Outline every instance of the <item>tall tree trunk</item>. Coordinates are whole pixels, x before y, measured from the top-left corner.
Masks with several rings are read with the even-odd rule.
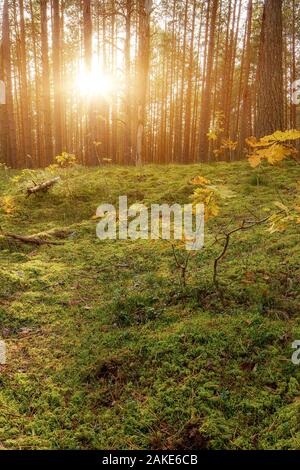
[[[35,105],[36,113],[35,111],[36,118],[35,122],[36,130],[35,153],[36,157],[36,166],[42,166],[42,139],[41,130],[40,107],[40,95],[41,97],[40,88],[40,75],[38,65],[37,49],[36,26],[32,0],[30,0],[29,4],[30,8],[31,20],[31,29],[33,49],[34,66],[35,80]]]
[[[49,62],[48,30],[48,17],[47,12],[48,0],[41,0],[40,3],[41,27],[41,43],[42,65],[42,120],[43,124],[44,146],[41,164],[44,166],[52,161],[53,155],[52,128],[51,108],[50,97],[50,82],[49,77],[50,73]]]
[[[20,163],[17,161],[16,132],[15,119],[13,105],[12,83],[11,60],[11,49],[10,30],[9,17],[8,0],[5,0],[3,6],[2,35],[1,54],[0,77],[4,84],[5,98],[5,103],[0,105],[0,115],[1,117],[0,122],[1,126],[0,130],[1,140],[1,149],[8,165],[16,166]]]
[[[32,154],[31,127],[31,121],[28,91],[27,69],[26,64],[26,36],[25,29],[24,8],[24,4],[23,0],[19,0],[20,22],[20,68],[21,88],[20,92],[21,96],[22,129],[22,144],[23,142],[21,157],[21,165],[27,164],[31,162]]]
[[[245,146],[245,139],[251,136],[252,132],[251,117],[251,101],[249,81],[251,61],[251,41],[252,23],[253,7],[252,0],[249,0],[248,6],[247,25],[247,36],[245,48],[246,49],[245,56],[245,60],[243,78],[242,105],[241,117],[240,130],[240,145],[239,147],[241,153]]]
[[[62,146],[62,100],[61,93],[62,95],[61,84],[61,30],[60,11],[59,0],[53,0],[53,38],[52,42],[53,46],[53,69],[54,91],[54,125],[55,147],[55,154],[60,155],[63,149]]]
[[[262,26],[260,42],[260,50],[258,67],[257,72],[257,102],[255,132],[257,137],[271,134],[277,130],[283,130],[284,124],[284,108],[283,85],[283,36],[282,13],[282,0],[265,0],[262,22]]]
[[[183,152],[183,134],[184,102],[184,93],[186,82],[186,54],[187,36],[188,16],[188,12],[189,0],[186,0],[184,10],[184,22],[183,39],[182,54],[180,75],[181,75],[180,85],[180,89],[179,108],[177,118],[178,120],[176,132],[176,140],[177,162],[182,163],[184,159]]]
[[[126,21],[125,29],[126,33],[125,38],[124,51],[125,67],[126,89],[126,97],[125,112],[126,118],[125,141],[125,162],[128,164],[132,163],[132,140],[131,136],[132,128],[131,87],[131,20],[133,12],[133,0],[126,0],[126,14],[125,23]]]
[[[297,1],[293,0],[292,5],[292,22],[293,26],[292,31],[292,73],[291,71],[292,79],[292,83],[293,85],[296,81],[297,77],[297,72],[296,51],[296,33],[297,35],[296,26],[296,2]],[[291,114],[290,118],[291,124],[291,128],[296,129],[297,125],[297,105],[292,102],[291,105]],[[292,91],[291,95],[293,93],[293,89]]]
[[[146,99],[149,77],[150,55],[150,18],[153,0],[138,0],[139,30],[138,72],[137,96],[137,120],[136,143],[136,165],[142,165],[144,153],[144,139],[145,117]]]
[[[83,32],[84,50],[84,54],[85,74],[92,74],[92,21],[91,4],[91,0],[83,0],[82,4],[83,12]],[[85,138],[85,162],[88,164],[96,164],[93,145],[95,132],[94,131],[93,106],[92,100],[87,103],[88,107],[87,114],[87,126]]]
[[[191,107],[192,101],[192,80],[193,76],[194,50],[195,23],[196,15],[196,0],[193,1],[192,26],[190,46],[189,71],[188,70],[187,85],[188,89],[187,90],[186,100],[185,117],[184,145],[183,150],[184,162],[187,163],[190,161],[190,150],[191,128],[191,119],[192,111]]]
[[[213,65],[214,61],[215,43],[216,20],[218,8],[219,0],[212,0],[209,40],[207,65],[206,70],[205,85],[203,93],[200,128],[200,160],[205,162],[209,160],[209,150],[208,139],[207,135],[209,131],[209,129],[211,118],[211,101],[212,79]]]

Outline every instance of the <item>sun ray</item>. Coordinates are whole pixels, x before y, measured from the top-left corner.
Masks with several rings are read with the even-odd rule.
[[[94,69],[88,73],[85,69],[80,70],[76,79],[75,85],[78,92],[81,97],[86,98],[91,98],[100,97],[107,98],[111,96],[114,91],[115,87],[114,81],[113,77],[109,75],[98,69]]]

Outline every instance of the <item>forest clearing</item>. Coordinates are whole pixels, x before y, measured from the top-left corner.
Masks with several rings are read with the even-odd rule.
[[[300,450],[300,260],[299,239],[300,217],[300,58],[300,0],[0,0],[0,450],[96,450],[101,463],[135,467],[143,460],[126,461],[127,451],[147,451],[150,457],[177,455],[203,460],[203,450],[272,451]]]
[[[8,346],[9,362],[1,372],[1,443],[4,448],[30,449],[49,448],[117,448],[212,449],[299,448],[299,392],[300,368],[291,362],[292,342],[300,336],[299,313],[299,231],[292,226],[282,233],[269,234],[263,226],[237,236],[232,243],[220,271],[221,282],[225,287],[225,303],[220,300],[212,284],[213,261],[220,251],[219,246],[209,248],[219,226],[212,220],[207,229],[206,247],[192,258],[187,277],[187,287],[182,287],[170,244],[166,241],[101,241],[96,239],[93,208],[102,200],[114,203],[120,193],[128,194],[132,201],[159,202],[187,201],[193,190],[190,180],[199,173],[227,186],[233,193],[231,199],[223,201],[222,220],[247,217],[249,208],[262,207],[272,209],[275,183],[288,203],[292,203],[294,182],[300,170],[291,163],[279,168],[269,168],[259,182],[247,162],[209,165],[171,166],[164,168],[150,166],[142,169],[114,168],[69,170],[72,192],[67,195],[65,183],[60,183],[45,195],[29,198],[10,187],[10,180],[1,173],[1,191],[13,198],[14,209],[1,210],[1,227],[24,235],[64,232],[63,245],[36,247],[1,237],[1,329]]]

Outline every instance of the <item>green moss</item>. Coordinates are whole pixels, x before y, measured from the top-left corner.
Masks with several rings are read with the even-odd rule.
[[[238,235],[231,243],[226,258],[220,266],[220,281],[225,295],[222,303],[212,284],[212,262],[220,249],[212,243],[221,223],[249,216],[249,209],[260,215],[278,199],[278,189],[288,204],[295,200],[294,183],[299,177],[299,166],[287,164],[278,168],[266,168],[258,183],[247,163],[221,164],[133,168],[110,167],[91,169],[76,168],[62,174],[62,182],[45,195],[26,199],[18,187],[12,185],[7,176],[0,177],[0,195],[10,195],[14,198],[15,212],[8,215],[0,210],[0,226],[4,230],[22,234],[40,233],[54,229],[68,229],[63,245],[34,247],[0,238],[0,329],[7,343],[9,364],[1,370],[0,403],[0,440],[3,447],[9,449],[105,448],[226,449],[296,449],[300,446],[299,395],[300,368],[291,363],[292,342],[300,337],[299,308],[300,304],[299,229],[290,227],[284,233],[269,235],[263,226]],[[96,239],[94,213],[101,202],[117,203],[119,195],[129,195],[130,202],[159,203],[187,202],[194,189],[189,180],[199,174],[228,187],[236,197],[223,201],[220,219],[207,223],[206,248],[191,259],[186,288],[182,288],[170,246],[164,242],[130,241],[103,242]],[[37,172],[37,179],[47,177],[47,172]]]

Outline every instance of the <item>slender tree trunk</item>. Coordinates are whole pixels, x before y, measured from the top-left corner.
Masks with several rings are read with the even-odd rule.
[[[137,92],[138,96],[137,105],[137,120],[136,143],[136,165],[143,165],[144,150],[143,146],[144,142],[144,135],[146,111],[146,97],[149,77],[150,55],[150,18],[152,6],[152,0],[138,0],[139,18],[139,41],[138,64],[138,75]]]
[[[40,109],[41,105],[40,100],[41,95],[40,86],[40,79],[41,79],[38,67],[37,45],[36,30],[36,25],[35,20],[32,0],[30,0],[31,27],[32,40],[33,46],[34,67],[35,79],[35,92],[36,124],[36,146],[35,144],[36,150],[36,166],[42,166],[42,141],[41,128]]]
[[[125,23],[126,21],[125,30],[126,30],[124,50],[125,68],[126,90],[126,97],[125,112],[126,118],[125,141],[125,162],[128,164],[132,163],[132,141],[131,136],[132,128],[131,87],[131,20],[133,12],[133,0],[126,0],[126,16]]]
[[[82,4],[83,12],[83,31],[84,51],[84,55],[85,73],[92,74],[92,21],[91,0],[83,0]],[[93,97],[87,104],[87,126],[85,138],[85,160],[87,164],[95,164],[96,162],[95,148],[93,143],[96,135],[95,130],[94,110]]]
[[[187,88],[185,118],[184,144],[183,150],[184,160],[186,163],[190,161],[190,149],[191,129],[191,125],[192,111],[191,107],[192,97],[192,80],[193,76],[194,52],[194,42],[195,30],[196,8],[196,0],[194,0],[193,5],[192,22],[192,26],[190,46],[189,70],[188,74],[187,83]]]
[[[31,127],[31,118],[29,109],[30,107],[29,103],[28,86],[27,74],[26,59],[27,56],[26,51],[26,35],[25,31],[24,8],[24,4],[23,0],[19,0],[20,22],[20,75],[21,83],[20,81],[21,89],[20,91],[21,95],[21,102],[22,124],[22,140],[23,144],[21,158],[21,164],[31,164],[32,154]]]
[[[50,73],[49,62],[48,30],[48,16],[47,14],[48,0],[41,0],[40,3],[41,27],[41,43],[42,65],[42,114],[44,143],[44,147],[41,162],[43,166],[51,162],[53,157],[52,127],[52,121],[50,97],[50,81],[49,77]]]
[[[188,16],[188,10],[189,0],[185,0],[184,19],[183,43],[182,50],[182,58],[180,76],[181,74],[180,87],[180,94],[178,115],[177,136],[176,135],[177,143],[176,148],[177,154],[177,161],[181,163],[184,161],[183,148],[183,129],[184,107],[184,93],[186,82],[186,52],[187,38]]]
[[[296,51],[296,32],[297,34],[296,27],[296,2],[297,1],[293,0],[292,5],[292,22],[293,26],[292,35],[292,84],[296,82],[297,76],[297,72]],[[296,129],[297,125],[297,105],[293,103],[291,103],[291,115],[290,119],[291,123],[291,128]],[[292,92],[293,94],[293,89]]]
[[[208,139],[207,135],[209,131],[210,124],[211,118],[211,101],[212,79],[212,75],[214,59],[215,46],[215,42],[216,20],[218,8],[219,0],[212,0],[211,14],[210,27],[210,33],[208,49],[208,53],[207,66],[206,72],[204,94],[202,104],[201,116],[200,129],[200,160],[205,162],[209,160],[209,151]]]
[[[59,0],[52,0],[53,10],[53,38],[52,42],[53,48],[53,69],[54,91],[54,125],[55,147],[55,154],[60,155],[63,149],[62,146],[62,100],[61,96],[62,92],[61,87],[61,32],[60,25],[61,27],[60,16],[60,9]]]
[[[11,47],[10,30],[9,17],[8,0],[5,0],[3,6],[2,35],[1,67],[0,68],[1,79],[4,83],[5,91],[5,104],[0,105],[1,125],[0,131],[1,135],[1,147],[7,163],[12,166],[18,166],[20,163],[17,159],[16,132],[15,117],[14,113],[12,87],[11,56]]]
[[[240,134],[239,138],[240,142],[240,152],[243,152],[245,145],[245,139],[251,136],[252,132],[251,117],[251,92],[249,84],[250,71],[251,61],[251,43],[252,21],[253,9],[252,0],[249,0],[248,6],[247,27],[247,32],[246,47],[243,80],[242,103],[241,119],[240,128]]]

